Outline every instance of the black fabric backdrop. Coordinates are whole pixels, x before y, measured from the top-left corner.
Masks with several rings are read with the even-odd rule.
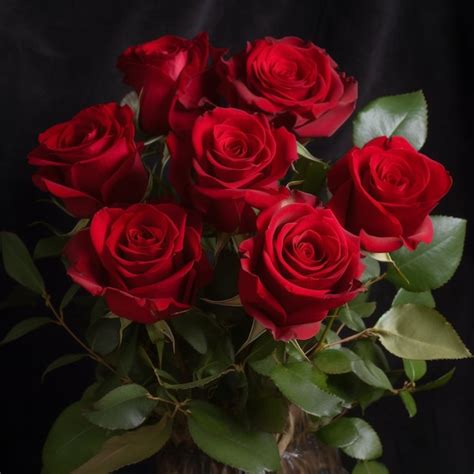
[[[275,36],[296,35],[313,41],[328,50],[342,68],[360,80],[359,107],[378,96],[423,89],[429,102],[429,136],[424,152],[448,166],[454,178],[455,186],[436,212],[474,219],[472,204],[474,189],[469,166],[473,158],[473,42],[472,19],[457,1],[386,1],[284,0],[120,1],[53,1],[1,0],[0,5],[0,132],[1,228],[18,231],[31,242],[40,232],[26,226],[33,221],[45,217],[65,226],[68,222],[49,205],[36,203],[41,194],[32,186],[25,156],[34,145],[38,133],[53,124],[67,119],[86,106],[120,98],[126,90],[115,67],[116,57],[125,47],[169,33],[190,37],[201,31],[208,30],[214,45],[241,48],[246,40],[269,35]],[[52,373],[42,385],[40,379],[43,368],[62,353],[78,350],[66,335],[54,329],[45,329],[17,343],[0,349],[1,398],[0,411],[0,470],[2,474],[40,472],[40,448],[51,423],[62,409],[77,398],[91,378],[91,367],[84,363]],[[472,447],[473,398],[472,361],[456,363],[458,368],[453,383],[438,391],[419,395],[419,414],[410,421],[398,399],[389,399],[369,409],[369,419],[380,433],[384,444],[383,460],[395,474],[443,473],[468,474],[474,470],[474,453]],[[472,289],[473,261],[472,233],[469,229],[464,259],[458,272],[448,286],[436,293],[439,309],[447,314],[470,348],[474,349]],[[350,144],[351,126],[347,123],[333,138],[316,142],[315,151],[324,158],[337,159]],[[18,314],[3,312],[0,319],[0,335],[18,319]],[[434,363],[429,366],[434,377],[451,367],[451,363]],[[46,264],[46,270],[60,274],[60,268]],[[144,467],[131,469],[125,472],[150,472]],[[64,277],[55,282],[65,287]]]

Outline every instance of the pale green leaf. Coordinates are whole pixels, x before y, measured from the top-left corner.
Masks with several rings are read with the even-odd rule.
[[[414,382],[420,379],[425,375],[427,370],[427,366],[426,361],[422,360],[403,359],[403,364],[405,373],[410,381]]]
[[[399,393],[399,395],[407,411],[410,418],[414,417],[415,416],[417,412],[417,408],[415,400],[410,392],[404,390]]]
[[[342,351],[335,349],[327,349],[317,353],[316,354],[313,361],[317,368],[324,372],[328,374],[339,374],[351,372],[351,362],[347,355]]]
[[[363,460],[370,460],[378,458],[382,455],[382,446],[379,438],[377,434],[367,422],[359,418],[345,418],[352,422],[353,426],[357,431],[358,435],[357,439],[351,444],[341,448],[344,453],[356,459]]]
[[[352,472],[352,474],[389,474],[389,470],[382,464],[376,461],[364,461],[357,463]]]
[[[470,353],[452,327],[439,312],[433,309],[413,304],[406,304],[399,306],[395,306],[382,316],[376,324],[374,330],[383,346],[390,352],[399,357],[418,360],[453,359],[458,359],[471,357]]]
[[[349,446],[359,439],[359,432],[352,418],[340,418],[336,420],[318,430],[317,433],[318,438],[325,444],[338,448]]]
[[[426,306],[430,308],[435,308],[435,302],[431,292],[430,291],[420,292],[410,292],[402,288],[400,288],[395,297],[391,305],[394,306],[411,303]]]

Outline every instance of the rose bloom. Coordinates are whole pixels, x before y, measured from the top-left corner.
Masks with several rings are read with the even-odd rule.
[[[95,296],[103,296],[110,310],[119,316],[142,323],[150,323],[165,319],[190,308],[198,289],[209,281],[210,269],[201,247],[201,226],[198,220],[176,204],[137,204],[126,209],[104,208],[93,217],[90,228],[75,235],[68,243],[64,252],[69,264],[68,273],[74,281]]]
[[[219,57],[223,51],[210,46],[207,33],[201,33],[191,41],[177,36],[167,35],[143,44],[127,48],[119,57],[117,67],[124,73],[124,82],[134,88],[140,97],[140,126],[146,133],[158,135],[167,133],[171,129],[179,129],[188,128],[198,114],[208,107],[211,102],[217,101],[217,76],[209,65],[210,59]]]
[[[329,311],[346,303],[355,297],[361,289],[361,284],[357,279],[363,271],[358,238],[344,230],[330,209],[315,206],[315,197],[300,193],[291,198],[286,199],[262,212],[258,217],[256,236],[243,242],[240,247],[241,255],[241,268],[239,280],[239,294],[245,311],[271,332],[276,340],[309,339],[319,332],[321,321]]]
[[[185,134],[170,134],[168,144],[171,156],[170,167],[170,180],[185,202],[205,216],[206,220],[222,231],[228,232],[239,231],[243,232],[253,230],[255,226],[256,215],[250,203],[253,194],[262,195],[277,193],[279,185],[278,181],[285,176],[292,162],[297,159],[296,138],[284,128],[275,128],[270,125],[266,117],[231,108],[217,108],[197,118],[192,130]]]
[[[46,191],[62,201],[67,210],[76,217],[90,217],[99,209],[105,206],[120,206],[138,202],[142,199],[146,190],[148,179],[148,174],[142,164],[139,151],[143,145],[134,142],[135,129],[133,123],[133,113],[128,106],[121,107],[115,102],[86,108],[69,121],[54,126],[39,135],[39,146],[28,154],[28,163],[38,168],[32,180],[41,190]]]
[[[418,152],[408,141],[401,137],[380,137],[372,140],[361,148],[354,147],[332,167],[328,175],[328,186],[333,196],[328,204],[342,225],[351,232],[360,236],[362,248],[371,252],[390,252],[404,246],[411,250],[415,249],[419,242],[430,243],[433,237],[433,229],[429,214],[451,187],[452,180],[445,168],[439,163]]]
[[[283,125],[301,137],[326,137],[331,135],[344,123],[354,110],[357,97],[357,84],[355,80],[338,71],[336,63],[325,51],[312,43],[295,37],[286,37],[279,39],[269,37],[247,43],[246,50],[234,56],[227,61],[221,60],[218,69],[222,82],[221,89],[223,94],[232,106],[265,113],[279,125]]]

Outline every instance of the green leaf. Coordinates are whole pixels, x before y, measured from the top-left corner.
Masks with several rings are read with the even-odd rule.
[[[73,299],[76,294],[80,288],[80,286],[76,284],[73,284],[66,292],[64,295],[62,300],[60,304],[60,309],[61,311],[65,309]]]
[[[427,383],[423,385],[419,386],[416,387],[415,392],[418,392],[427,391],[439,388],[447,384],[452,378],[454,374],[455,370],[455,367],[448,372],[442,376],[435,380]]]
[[[408,281],[405,281],[393,267],[389,267],[387,271],[387,277],[392,283],[409,291],[420,292],[438,288],[448,282],[455,272],[461,260],[466,230],[466,220],[457,218],[444,216],[431,216],[434,229],[434,236],[431,244],[420,243],[415,251],[411,251],[404,247],[390,255]]]
[[[340,350],[334,349],[327,349],[317,353],[313,361],[317,368],[326,373],[331,374],[340,374],[344,373],[351,372],[351,362],[347,355]]]
[[[403,359],[403,364],[405,373],[410,381],[414,382],[420,379],[425,375],[427,370],[427,366],[426,361],[422,360]]]
[[[352,474],[389,474],[388,469],[382,464],[376,461],[367,461],[369,462],[363,461],[365,462],[360,462],[353,468]]]
[[[362,293],[355,298],[355,299],[351,301],[348,305],[351,310],[356,312],[360,317],[365,318],[371,316],[374,312],[376,308],[376,303],[372,301],[366,301],[367,297],[367,293]]]
[[[66,237],[62,236],[53,235],[40,240],[38,242],[35,247],[33,254],[34,260],[39,259],[51,257],[55,257],[60,256],[62,252],[65,245],[68,239]]]
[[[189,382],[185,383],[176,384],[172,384],[161,381],[161,384],[164,388],[176,390],[186,390],[194,388],[202,387],[218,379],[224,375],[235,370],[234,368],[228,368],[222,372],[206,377]]]
[[[284,399],[273,396],[268,396],[257,399],[248,400],[247,409],[252,425],[259,430],[271,433],[280,433],[284,431],[288,418],[288,404]]]
[[[15,325],[6,335],[3,340],[0,341],[0,346],[15,340],[45,325],[53,322],[50,318],[42,317],[35,317],[33,318],[25,319]]]
[[[393,306],[401,305],[411,303],[425,306],[431,308],[435,308],[436,305],[433,297],[430,291],[420,292],[410,292],[402,288],[400,288],[395,297],[392,303],[392,307]]]
[[[383,389],[388,390],[394,390],[390,382],[385,373],[370,360],[365,360],[358,358],[351,361],[351,367],[353,372],[365,383],[374,387]]]
[[[358,332],[362,331],[367,328],[360,315],[346,304],[345,304],[340,311],[338,316],[339,320],[347,326],[354,331]]]
[[[421,90],[413,93],[383,97],[377,99],[371,102],[356,115],[354,122],[353,138],[356,146],[361,147],[372,139],[381,136],[401,136],[407,139],[416,149],[420,149],[426,140],[427,134],[427,103]]]
[[[76,362],[85,358],[89,356],[83,353],[77,354],[67,354],[60,357],[51,363],[45,370],[42,376],[42,381],[45,376],[49,373],[54,370]]]
[[[379,262],[375,259],[370,257],[371,256],[366,255],[363,260],[365,267],[364,271],[359,281],[366,282],[376,278],[380,276],[381,271]]]
[[[118,357],[117,370],[118,374],[123,377],[128,376],[133,365],[136,357],[137,352],[138,334],[138,326],[133,324],[127,332],[125,337],[125,341],[122,343]],[[122,318],[119,320],[122,321]]]
[[[408,413],[410,418],[414,417],[415,416],[417,412],[417,408],[415,400],[410,392],[404,390],[399,393],[401,399]]]
[[[439,312],[433,309],[417,305],[407,304],[393,307],[379,319],[372,331],[378,335],[383,346],[390,352],[399,357],[418,360],[457,359],[472,357],[470,353],[452,327]]]
[[[26,247],[17,235],[9,232],[0,232],[1,247],[3,256],[3,261],[6,273],[13,279],[22,285],[39,294],[45,294],[45,288],[44,281],[33,261]]]
[[[205,354],[208,349],[207,341],[205,333],[203,329],[202,321],[203,317],[199,313],[193,312],[189,312],[174,318],[170,322],[174,330],[189,344],[198,352],[201,354]]]
[[[152,456],[156,453],[166,444],[170,437],[172,429],[172,421],[167,417],[163,417],[159,423],[141,427],[136,430],[124,433],[109,439],[104,443],[100,450],[95,456],[70,474],[107,474],[128,465],[137,463],[146,459]]]
[[[43,474],[70,474],[72,470],[81,465],[95,455],[110,435],[110,433],[88,422],[82,415],[82,413],[87,403],[86,401],[79,401],[66,408],[59,416],[54,423],[49,433],[43,448],[42,456],[43,464]]]
[[[101,318],[92,324],[86,331],[86,338],[92,350],[102,355],[106,355],[110,353],[120,345],[121,324],[119,318]]]
[[[204,401],[194,400],[189,405],[191,413],[188,419],[188,427],[193,440],[200,449],[217,461],[233,467],[254,473],[260,473],[268,471],[277,471],[280,466],[280,458],[275,440],[272,434],[260,432],[255,432],[246,430],[219,408]]]
[[[377,434],[367,422],[359,418],[345,418],[351,421],[358,434],[357,439],[349,445],[341,448],[344,453],[356,459],[363,460],[370,460],[378,458],[382,455],[382,446],[379,438]]]
[[[323,390],[314,382],[315,378],[314,367],[310,364],[306,362],[296,362],[285,365],[279,365],[272,370],[270,377],[285,397],[306,412],[318,416],[336,416],[342,409],[343,400],[338,397]]]
[[[356,427],[355,424],[351,418],[340,418],[327,425],[317,431],[318,438],[325,444],[338,448],[349,446],[359,439],[359,431]]]
[[[129,430],[137,427],[143,423],[156,406],[157,401],[152,399],[147,390],[142,386],[135,384],[128,384],[116,388],[107,394],[93,405],[94,411],[89,411],[84,414],[89,421],[101,427],[113,430],[122,429]]]

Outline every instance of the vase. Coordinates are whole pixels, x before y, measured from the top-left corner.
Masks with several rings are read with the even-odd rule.
[[[281,468],[277,474],[349,474],[343,467],[337,450],[321,443],[312,432],[308,432],[308,419],[306,415],[292,405],[286,431],[277,440],[281,458]],[[156,474],[245,474],[242,470],[227,466],[214,460],[197,448],[190,439],[186,438],[177,443],[169,443],[156,457]]]

